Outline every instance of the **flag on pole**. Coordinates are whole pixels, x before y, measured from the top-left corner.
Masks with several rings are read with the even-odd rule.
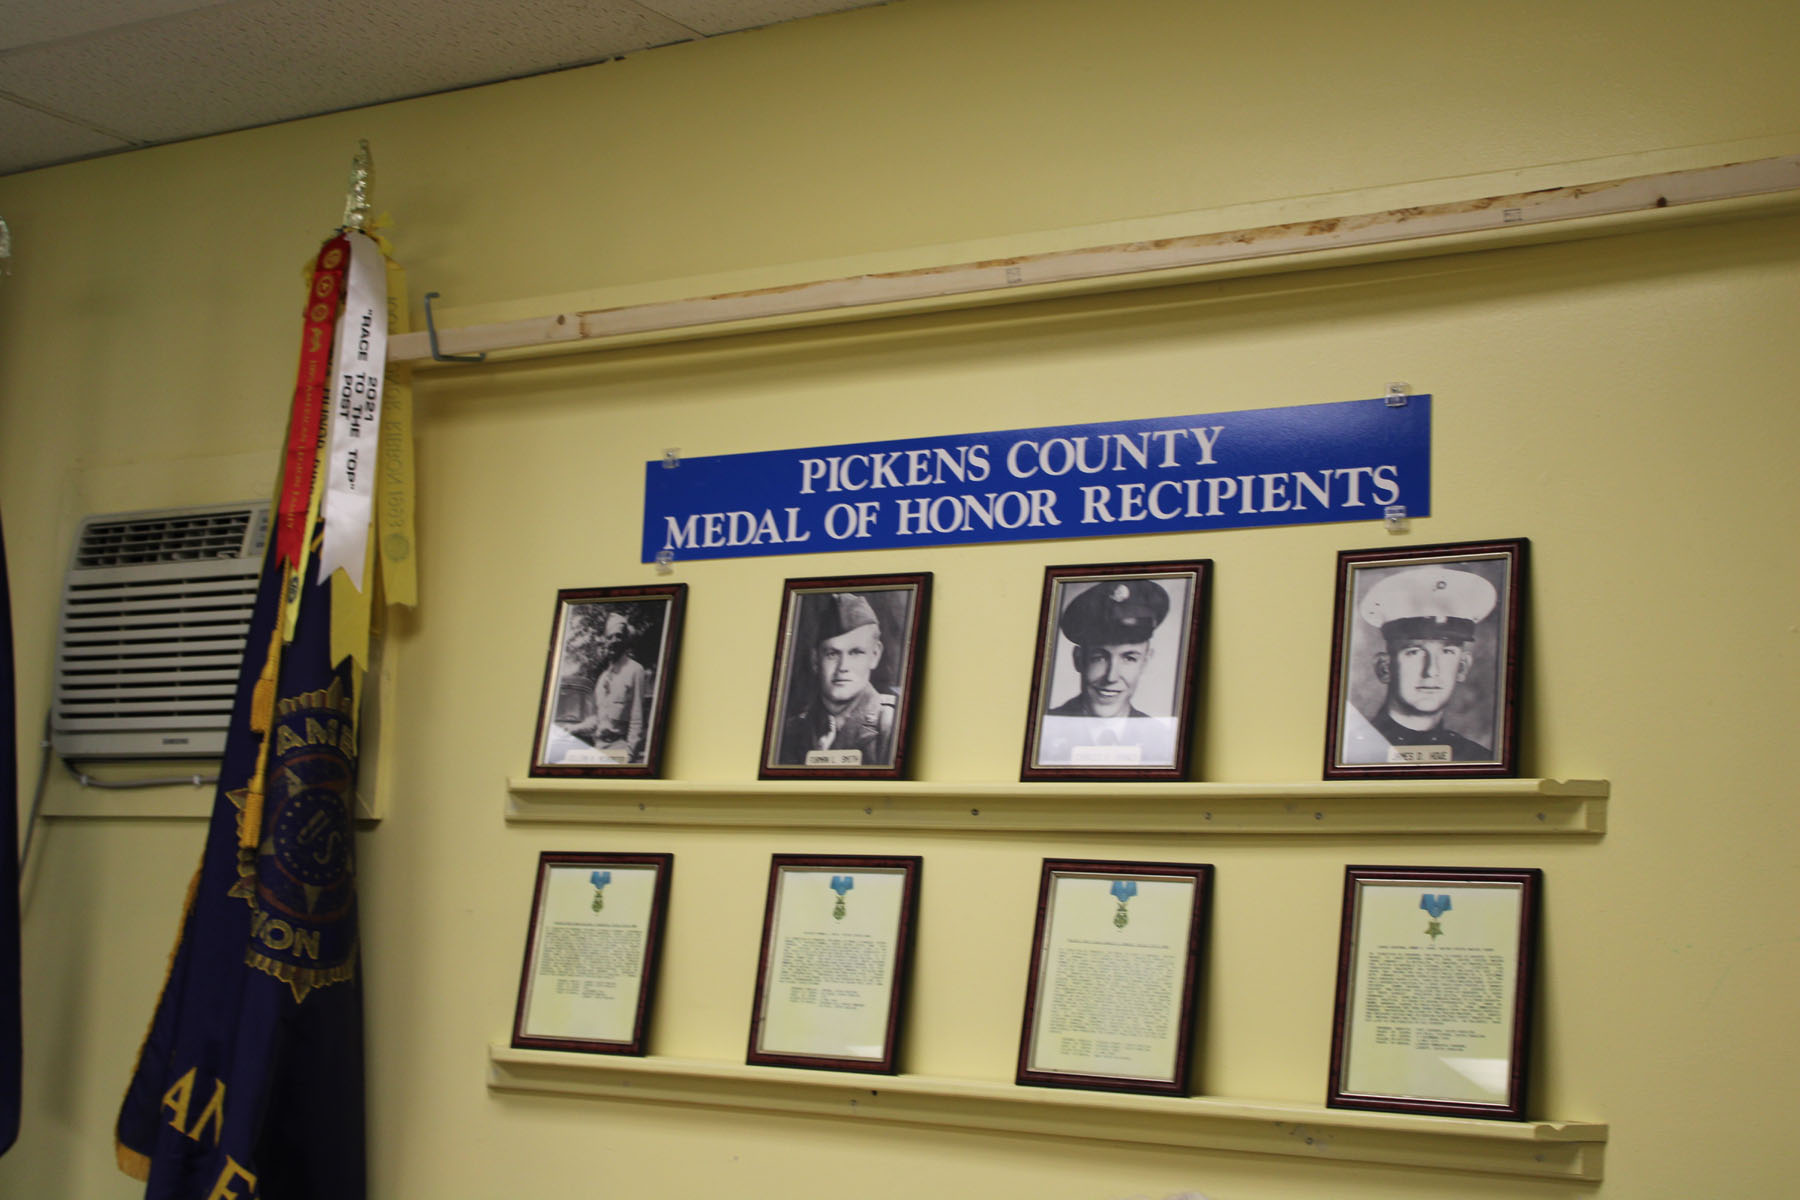
[[[119,1118],[117,1133],[120,1167],[146,1183],[149,1200],[277,1200],[281,1197],[356,1200],[363,1196],[362,1022],[352,844],[355,764],[354,696],[349,666],[327,663],[329,605],[315,575],[295,596],[301,606],[293,643],[281,650],[273,681],[263,678],[272,641],[278,644],[285,572],[272,552],[266,557],[202,863],[190,890],[170,971]],[[271,698],[269,724],[260,732],[252,715],[259,691]]]
[[[116,1126],[120,1168],[147,1183],[146,1200],[360,1200],[365,1194],[361,979],[353,846],[360,664],[332,650],[334,616],[357,608],[332,597],[347,581],[323,550],[330,540],[320,493],[344,485],[343,462],[350,462],[350,491],[373,484],[383,353],[366,317],[370,308],[387,317],[382,248],[361,230],[367,214],[366,190],[360,216],[323,245],[310,275],[298,372],[274,527],[252,615],[204,853],[184,906],[179,941]],[[359,580],[361,619],[366,625],[375,579]],[[360,546],[353,551],[359,571],[374,555]],[[367,189],[366,143],[357,168]]]

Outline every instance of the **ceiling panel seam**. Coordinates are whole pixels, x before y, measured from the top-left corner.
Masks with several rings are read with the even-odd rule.
[[[94,133],[128,143],[131,148],[147,145],[142,139],[70,114],[35,101],[25,96],[0,88],[0,98],[63,122],[80,127]]]

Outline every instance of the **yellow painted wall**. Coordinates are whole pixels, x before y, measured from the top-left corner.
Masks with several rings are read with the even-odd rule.
[[[594,1194],[782,1198],[815,1190],[1087,1200],[1203,1193],[1212,1199],[1771,1196],[1792,1190],[1795,950],[1800,485],[1796,473],[1800,221],[1790,209],[1616,237],[433,373],[419,377],[421,607],[396,638],[400,687],[384,753],[398,774],[384,822],[361,836],[373,1195],[388,1198]],[[649,53],[598,67],[0,179],[0,211],[16,233],[15,277],[0,282],[0,486],[14,593],[24,794],[48,690],[56,593],[75,524],[84,513],[260,495],[272,476],[293,362],[300,268],[338,213],[353,140],[368,136],[414,292],[441,290],[452,322],[1254,224],[1356,195],[1358,211],[1800,150],[1800,9],[1788,3],[1393,5],[904,0],[886,7]],[[1601,838],[1090,838],[590,829],[505,823],[506,778],[523,774],[555,589],[652,580],[637,558],[641,463],[671,446],[699,454],[1370,397],[1396,379],[1436,394],[1434,510],[1411,542],[1528,535],[1534,556],[1523,702],[1526,774],[1612,780],[1611,829]],[[673,849],[676,891],[651,1049],[659,1055],[741,1061],[766,860],[772,851],[917,852],[927,859],[906,1072],[1010,1080],[1038,861],[1047,854],[1195,859],[1219,869],[1195,1086],[1208,1095],[1312,1103],[1323,1099],[1341,867],[1367,861],[1543,867],[1547,899],[1535,1114],[1612,1125],[1600,1186],[488,1093],[484,1056],[508,1031],[535,856],[542,849]],[[698,781],[752,779],[781,580],[789,575],[932,569],[938,590],[916,742],[915,778],[998,782],[1015,777],[1039,584],[1046,563],[1206,555],[1218,566],[1196,777],[1234,782],[1317,778],[1335,551],[1402,541],[1371,524],[684,564],[693,591],[665,773]],[[111,1166],[110,1129],[203,833],[197,821],[54,818],[40,828],[25,892],[26,1123],[0,1166],[0,1195],[91,1199],[135,1194]],[[80,803],[59,772],[51,802]]]

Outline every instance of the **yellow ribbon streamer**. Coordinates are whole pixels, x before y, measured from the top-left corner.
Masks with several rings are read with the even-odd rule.
[[[417,591],[413,435],[413,403],[410,364],[390,361],[386,366],[380,437],[380,469],[376,491],[375,522],[387,603],[413,607],[417,601]],[[391,259],[387,261],[389,337],[409,330],[409,307],[405,270]]]

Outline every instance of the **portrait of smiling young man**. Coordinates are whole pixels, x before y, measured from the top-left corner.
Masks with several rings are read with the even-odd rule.
[[[1072,659],[1079,676],[1080,690],[1061,704],[1051,707],[1050,715],[1074,717],[1148,717],[1131,703],[1146,667],[1154,654],[1150,639],[1169,613],[1169,595],[1164,586],[1154,580],[1135,579],[1093,585],[1075,596],[1059,619],[1060,631],[1069,639]]]
[[[1048,568],[1023,777],[1111,777],[1149,772],[1176,778],[1184,768],[1184,728],[1190,715],[1199,616],[1207,563],[1160,563]]]

